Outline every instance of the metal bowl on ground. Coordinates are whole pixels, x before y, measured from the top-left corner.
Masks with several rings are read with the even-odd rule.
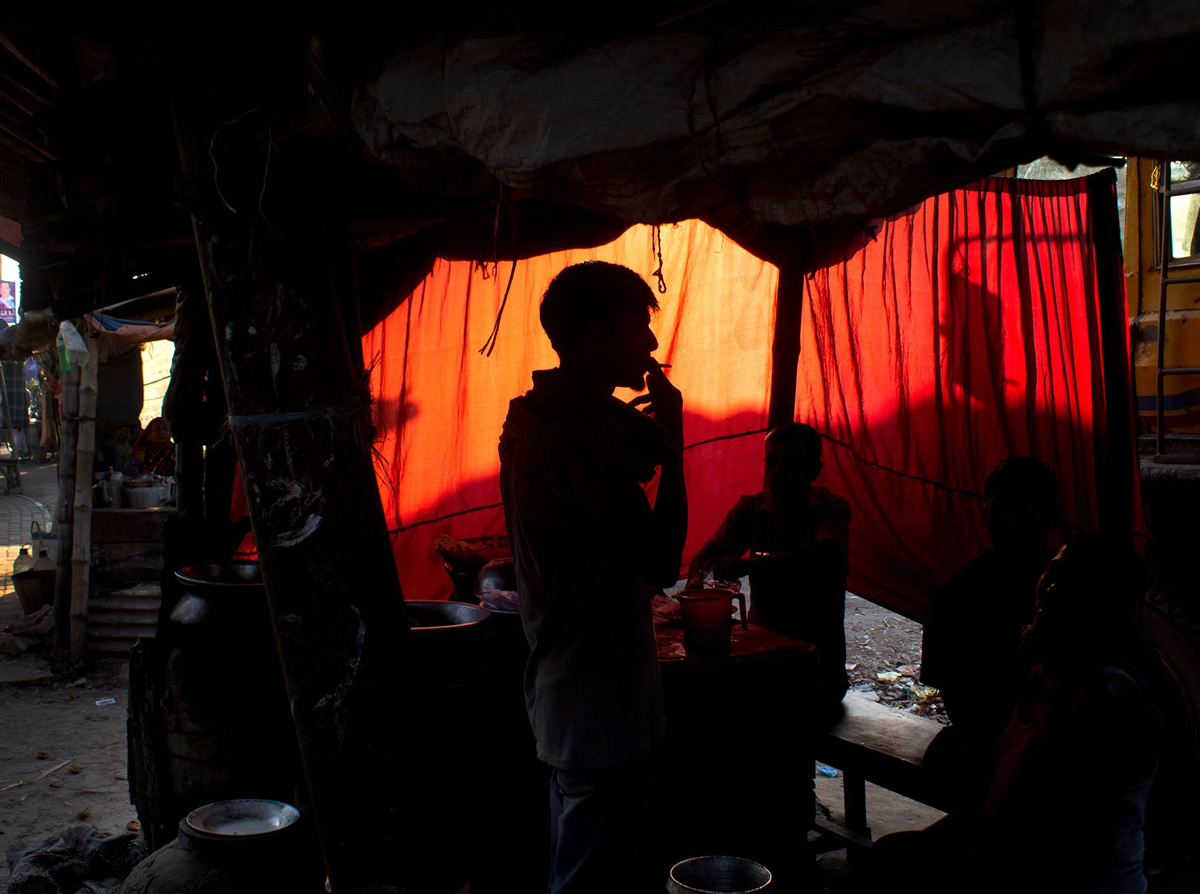
[[[668,894],[751,894],[768,890],[772,882],[772,874],[765,866],[749,859],[732,856],[700,856],[681,861],[672,867],[667,887]]]
[[[274,833],[297,822],[300,817],[299,811],[292,805],[279,801],[264,799],[234,799],[207,804],[190,812],[186,818],[187,826],[194,831],[213,836],[242,838]]]

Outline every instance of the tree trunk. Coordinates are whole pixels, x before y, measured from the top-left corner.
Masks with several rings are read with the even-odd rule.
[[[86,657],[88,604],[90,583],[92,505],[93,501],[93,477],[96,435],[96,418],[99,353],[95,338],[88,338],[88,363],[80,370],[79,409],[79,428],[77,437],[74,510],[73,522],[74,530],[72,546],[70,613],[70,658],[73,663],[82,663]]]
[[[60,510],[56,517],[55,530],[57,538],[57,572],[55,598],[55,652],[64,657],[70,648],[70,628],[72,580],[71,563],[74,535],[74,505],[76,476],[80,370],[76,367],[64,374],[61,405],[62,417],[62,433],[58,456],[59,476],[59,498]]]
[[[403,698],[399,665],[407,632],[400,589],[373,468],[369,397],[353,363],[347,342],[360,334],[343,330],[339,296],[348,284],[336,278],[333,261],[349,238],[348,218],[324,198],[337,163],[318,154],[264,156],[259,139],[271,122],[243,111],[256,105],[249,97],[238,97],[222,108],[176,101],[175,110],[183,172],[198,188],[193,220],[234,437],[294,719],[332,888],[336,893],[393,890],[401,873],[403,841],[382,841],[404,803],[397,772],[390,770]],[[210,157],[210,146],[220,168],[219,193]]]

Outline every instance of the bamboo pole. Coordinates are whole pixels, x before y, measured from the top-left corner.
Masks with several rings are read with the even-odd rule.
[[[74,509],[74,531],[72,551],[72,575],[70,609],[70,656],[73,663],[80,663],[86,658],[88,602],[90,585],[91,535],[94,458],[95,454],[97,391],[99,356],[95,338],[88,338],[88,360],[80,374],[79,405],[79,420]]]
[[[76,367],[64,374],[61,401],[62,425],[58,456],[59,476],[59,509],[56,515],[55,532],[57,540],[57,572],[55,596],[55,652],[64,656],[70,648],[70,626],[72,577],[70,564],[72,555],[74,529],[73,522],[76,473],[80,370]]]

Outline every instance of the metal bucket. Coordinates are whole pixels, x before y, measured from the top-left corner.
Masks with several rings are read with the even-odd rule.
[[[732,856],[700,856],[681,861],[672,867],[667,886],[668,894],[750,894],[767,890],[772,882],[772,874],[765,866],[749,859]]]

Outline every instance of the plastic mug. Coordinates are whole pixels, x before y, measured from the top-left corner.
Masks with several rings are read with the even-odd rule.
[[[685,652],[694,655],[719,654],[728,652],[731,644],[731,602],[736,599],[739,604],[742,627],[746,628],[745,596],[736,590],[726,587],[687,588],[674,596],[680,603],[683,623]]]

